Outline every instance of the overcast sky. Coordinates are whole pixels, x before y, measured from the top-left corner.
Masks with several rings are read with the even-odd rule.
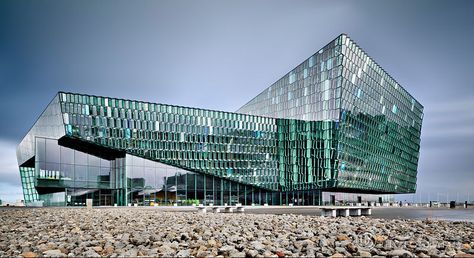
[[[15,154],[16,146],[57,91],[69,91],[228,111],[234,111],[344,31],[354,40],[425,107],[418,178],[418,193],[414,196],[400,196],[410,201],[414,199],[458,199],[474,199],[474,177],[472,161],[474,157],[474,87],[473,83],[474,1],[396,1],[132,1],[0,1],[0,199],[9,200],[22,199],[20,182]]]

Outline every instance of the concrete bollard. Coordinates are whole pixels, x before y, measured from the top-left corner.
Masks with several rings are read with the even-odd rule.
[[[350,216],[361,216],[361,209],[351,209],[349,210]]]
[[[348,217],[350,216],[350,210],[348,209],[338,209],[337,211],[337,215],[339,216]]]
[[[92,209],[93,204],[93,200],[91,199],[86,199],[86,205],[87,209]]]
[[[370,216],[372,214],[372,210],[370,208],[368,209],[361,209],[361,215],[366,216]]]

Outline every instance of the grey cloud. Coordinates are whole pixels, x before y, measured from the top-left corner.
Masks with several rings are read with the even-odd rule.
[[[16,158],[16,145],[13,141],[9,140],[0,139],[0,173],[1,183],[7,184],[11,186],[15,186],[17,187],[21,186],[19,171]]]
[[[0,200],[7,202],[14,202],[17,200],[23,199],[21,186],[21,182],[19,174],[19,170],[17,165],[16,154],[16,145],[13,141],[0,138]]]
[[[472,150],[472,145],[467,145],[467,143],[474,143],[474,112],[470,112],[474,109],[474,95],[470,96],[461,96],[456,99],[451,99],[433,104],[425,108],[422,137],[425,146],[436,147],[444,146],[458,143],[457,148],[462,147],[461,145],[467,149],[466,151]]]

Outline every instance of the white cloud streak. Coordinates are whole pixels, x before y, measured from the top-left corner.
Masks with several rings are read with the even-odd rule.
[[[474,111],[474,96],[468,96],[461,99],[452,99],[448,101],[441,101],[425,108],[425,113],[422,132],[422,139],[442,138],[459,139],[474,138]]]
[[[2,139],[0,139],[0,200],[8,202],[13,202],[19,199],[23,199],[22,193],[21,182],[16,156],[16,145],[14,142]]]

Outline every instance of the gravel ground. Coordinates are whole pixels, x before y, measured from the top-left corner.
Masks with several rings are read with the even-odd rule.
[[[455,209],[445,208],[410,207],[372,207],[372,218],[393,219],[429,219],[438,220],[461,221],[467,221],[474,222],[474,209],[471,207],[467,209],[459,207]],[[316,216],[320,215],[321,210],[314,206],[296,206],[292,207],[284,206],[269,206],[267,207],[261,207],[246,209],[246,213],[261,214],[292,214]]]
[[[23,256],[27,257],[44,256],[50,257],[83,256],[93,257],[106,256],[110,257],[123,256],[175,256],[182,257],[193,256],[202,257],[211,256],[234,257],[272,257],[331,256],[336,257],[359,256],[474,256],[474,222],[448,222],[444,221],[381,219],[365,217],[335,218],[327,218],[289,214],[274,215],[264,214],[224,214],[184,212],[173,212],[156,209],[122,208],[95,209],[59,208],[15,209],[0,209],[0,256]]]

